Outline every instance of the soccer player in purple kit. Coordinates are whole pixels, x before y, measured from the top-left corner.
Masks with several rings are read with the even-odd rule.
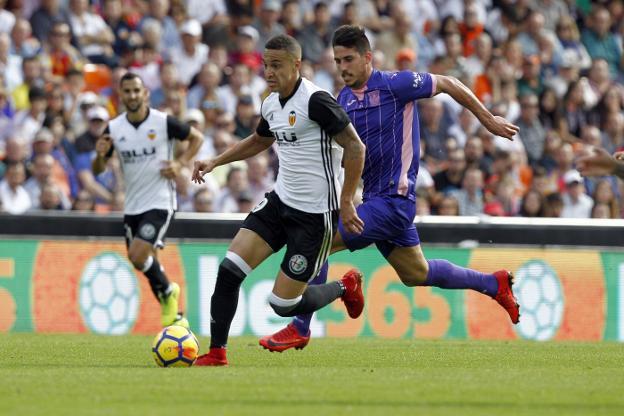
[[[418,234],[413,222],[416,212],[415,187],[419,164],[420,138],[416,100],[446,93],[473,113],[492,134],[511,140],[520,129],[503,118],[490,113],[469,89],[454,77],[406,71],[394,72],[380,71],[373,68],[371,47],[362,27],[346,25],[335,30],[332,43],[335,62],[346,85],[336,100],[346,111],[366,147],[363,175],[363,203],[357,207],[357,213],[364,223],[362,234],[349,234],[340,223],[332,244],[331,253],[347,249],[354,251],[374,244],[396,271],[401,281],[407,286],[431,286],[449,289],[471,289],[492,297],[506,310],[514,324],[519,323],[519,306],[512,292],[513,276],[508,270],[502,270],[489,274],[457,266],[443,259],[426,260],[421,249]],[[300,349],[306,346],[310,337],[309,326],[312,314],[298,315],[285,329],[259,339],[260,345],[267,349],[280,352],[290,348]],[[323,284],[327,278],[327,263],[321,271],[309,284]]]

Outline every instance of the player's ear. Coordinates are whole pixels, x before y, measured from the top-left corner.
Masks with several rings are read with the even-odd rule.
[[[373,54],[371,50],[369,50],[365,52],[364,56],[367,64],[372,64],[373,58]]]

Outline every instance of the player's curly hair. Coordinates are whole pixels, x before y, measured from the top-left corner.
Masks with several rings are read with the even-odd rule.
[[[332,41],[332,47],[341,46],[347,48],[354,48],[362,55],[367,52],[371,51],[371,46],[369,40],[366,35],[363,27],[356,25],[342,25],[334,33]]]
[[[276,50],[284,50],[288,52],[293,58],[301,60],[302,52],[301,47],[297,40],[291,36],[284,34],[279,35],[275,36],[268,40],[265,45],[265,49]]]

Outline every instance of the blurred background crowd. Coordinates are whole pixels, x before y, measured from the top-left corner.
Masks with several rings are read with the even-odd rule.
[[[289,33],[303,44],[302,75],[336,95],[343,86],[330,49],[333,30],[341,24],[360,24],[366,28],[374,50],[374,66],[386,70],[412,70],[455,76],[471,88],[491,111],[519,125],[522,130],[513,142],[492,136],[470,113],[444,94],[420,102],[421,160],[417,186],[417,212],[421,215],[477,215],[582,218],[622,218],[622,183],[613,177],[585,179],[575,170],[575,159],[592,147],[603,147],[610,152],[624,149],[624,101],[622,47],[624,28],[624,1],[551,0],[195,0],[0,0],[0,211],[17,214],[35,210],[68,210],[106,212],[123,210],[124,187],[121,169],[113,157],[107,171],[95,178],[90,169],[96,139],[111,118],[124,111],[115,88],[126,70],[140,74],[150,92],[150,104],[200,129],[206,138],[199,158],[220,154],[255,129],[267,87],[262,77],[262,53],[264,42],[276,34]],[[191,165],[176,179],[180,212],[248,212],[273,185],[278,162],[272,149],[253,158],[218,168],[201,187],[190,182]]]

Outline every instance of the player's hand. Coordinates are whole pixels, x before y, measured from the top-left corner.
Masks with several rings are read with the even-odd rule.
[[[617,152],[612,156],[607,151],[602,148],[596,148],[595,146],[590,154],[579,158],[576,162],[576,167],[583,176],[597,176],[612,175],[617,165],[617,161],[624,161],[624,152]]]
[[[175,179],[179,174],[182,167],[181,163],[176,160],[166,160],[162,162],[162,167],[160,170],[160,175],[168,179]]]
[[[364,222],[358,215],[354,205],[352,201],[341,204],[340,214],[344,229],[351,234],[361,234],[364,229]]]
[[[504,118],[499,116],[494,116],[493,118],[483,123],[486,128],[493,134],[507,139],[513,142],[513,136],[519,132],[519,127],[511,123]]]
[[[192,181],[198,184],[206,183],[203,177],[204,175],[211,172],[216,166],[216,164],[213,159],[207,159],[205,160],[198,160],[194,162],[194,168],[192,176]]]
[[[97,139],[95,147],[96,153],[98,157],[103,158],[107,155],[111,148],[112,144],[112,140],[110,135],[106,134],[101,136]]]

